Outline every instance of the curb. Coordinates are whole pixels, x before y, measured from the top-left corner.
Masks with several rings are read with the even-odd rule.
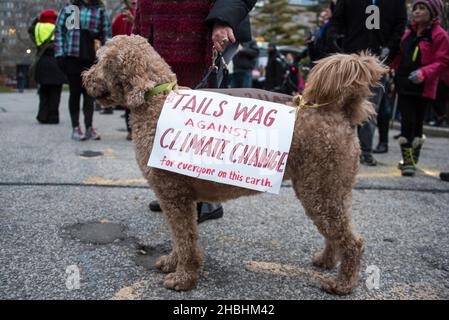
[[[427,126],[425,125],[423,129],[424,134],[429,137],[449,138],[449,128],[445,127],[437,127]],[[398,122],[394,122],[393,125],[393,129],[400,130],[400,123]]]

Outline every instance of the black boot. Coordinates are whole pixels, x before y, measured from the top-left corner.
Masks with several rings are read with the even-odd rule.
[[[152,200],[154,201],[151,201],[149,205],[149,209],[154,212],[161,212],[162,210],[158,201],[156,200]]]
[[[362,153],[360,157],[360,163],[364,165],[371,166],[377,166],[377,162],[375,158],[373,157],[371,153]]]
[[[440,174],[440,178],[442,181],[446,181],[449,182],[449,172],[441,172]]]
[[[199,202],[198,204],[197,202],[198,219],[198,223],[201,223],[207,220],[221,218],[223,215],[223,208],[221,204],[219,203],[215,203]]]
[[[423,145],[425,141],[425,137],[423,136],[422,138],[416,137],[414,138],[412,143],[413,155],[413,159],[415,163],[415,165],[417,165],[419,160],[421,150]]]
[[[102,108],[104,109],[100,111],[100,114],[105,114],[103,115],[108,114],[113,114],[113,109],[112,107],[108,107],[106,108]]]
[[[413,149],[407,139],[403,137],[400,137],[398,141],[400,145],[402,157],[402,161],[400,163],[399,168],[401,171],[402,176],[414,176],[416,173],[416,165],[413,158]]]
[[[384,115],[382,116],[379,115],[377,119],[378,123],[379,141],[379,143],[377,147],[373,151],[373,153],[387,153],[388,151],[389,129],[389,123],[390,119],[389,117]]]
[[[388,143],[382,142],[381,141],[373,151],[373,153],[379,154],[382,153],[387,153],[388,151]]]
[[[217,204],[204,202],[198,202],[197,205],[197,210],[198,216],[197,220],[199,224],[207,220],[221,218],[223,215],[223,208],[221,204]],[[162,210],[158,201],[156,200],[155,200],[150,202],[149,207],[151,211],[157,212],[161,212]]]

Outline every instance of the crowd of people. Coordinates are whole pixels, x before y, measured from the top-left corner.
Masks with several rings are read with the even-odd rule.
[[[39,86],[39,101],[37,121],[42,124],[59,124],[59,108],[62,84],[69,83],[69,107],[72,129],[71,138],[76,141],[99,140],[101,136],[93,125],[94,99],[87,94],[81,79],[81,73],[95,63],[95,51],[113,36],[137,34],[146,38],[172,68],[177,75],[179,85],[190,87],[220,87],[249,88],[259,85],[262,89],[293,95],[301,94],[307,83],[307,70],[312,69],[316,61],[333,53],[356,53],[367,50],[381,58],[391,69],[382,81],[383,87],[373,88],[371,100],[378,113],[377,119],[362,124],[357,128],[362,152],[360,162],[365,165],[376,166],[377,162],[372,153],[388,153],[389,126],[392,117],[400,119],[401,132],[398,138],[401,151],[398,167],[404,176],[415,176],[425,139],[423,128],[425,121],[440,125],[448,122],[449,64],[449,35],[440,23],[444,9],[442,0],[413,0],[411,12],[407,12],[406,0],[388,1],[365,0],[357,1],[346,0],[330,1],[330,5],[319,14],[317,27],[309,32],[305,39],[306,49],[300,54],[282,54],[275,43],[269,43],[267,49],[267,61],[264,71],[264,81],[256,85],[253,74],[258,65],[261,48],[252,38],[248,13],[252,10],[257,0],[175,1],[145,0],[123,0],[123,10],[111,22],[102,0],[72,0],[57,12],[51,9],[42,11],[32,24],[29,31],[37,50],[36,61],[31,68],[35,79]],[[367,28],[366,7],[375,4],[379,9],[380,28]],[[222,215],[222,206],[210,204],[199,204],[199,212],[203,209],[218,217]],[[72,6],[79,8],[79,28],[69,28]],[[125,121],[128,132],[127,139],[132,140],[128,109],[125,108]],[[218,72],[205,75],[210,65],[217,61]],[[84,131],[80,124],[81,96],[83,100]],[[379,134],[377,146],[373,147],[374,134],[377,127]],[[221,54],[213,61],[213,49]],[[154,202],[150,208],[160,210],[158,204]],[[449,175],[442,173],[441,178],[446,181]]]

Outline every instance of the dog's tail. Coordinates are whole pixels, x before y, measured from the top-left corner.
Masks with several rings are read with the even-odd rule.
[[[339,112],[344,112],[349,121],[352,125],[360,124],[375,114],[372,104],[366,100],[371,94],[370,88],[381,86],[380,81],[383,75],[387,72],[387,68],[374,56],[368,53],[362,53],[360,54],[335,54],[318,61],[318,62],[309,75],[304,97],[306,102],[326,106],[322,109],[332,110]]]

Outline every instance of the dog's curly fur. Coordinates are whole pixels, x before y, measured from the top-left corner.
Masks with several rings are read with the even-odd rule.
[[[355,126],[374,114],[373,108],[367,100],[370,94],[369,86],[375,86],[386,71],[384,66],[374,57],[368,54],[350,55],[337,54],[319,61],[310,74],[304,96],[308,102],[319,104],[331,102],[325,106],[300,110],[297,115],[292,142],[287,164],[285,179],[291,179],[297,197],[325,240],[325,248],[311,260],[315,266],[331,269],[341,262],[340,270],[336,278],[326,280],[322,287],[329,292],[339,294],[349,294],[356,287],[363,246],[363,239],[354,232],[351,221],[352,189],[358,168],[360,151]],[[156,267],[167,273],[164,284],[166,288],[178,290],[190,290],[197,283],[202,262],[202,254],[198,242],[197,216],[195,202],[200,201],[219,202],[259,193],[252,190],[193,178],[154,168],[146,167],[155,134],[158,118],[167,94],[163,93],[144,100],[144,92],[156,85],[176,80],[176,75],[145,39],[139,36],[117,36],[110,40],[98,52],[98,62],[83,74],[84,84],[89,94],[98,99],[105,106],[124,105],[130,108],[133,139],[139,166],[155,193],[167,218],[172,236],[172,250],[170,254],[162,257],[156,262]]]

